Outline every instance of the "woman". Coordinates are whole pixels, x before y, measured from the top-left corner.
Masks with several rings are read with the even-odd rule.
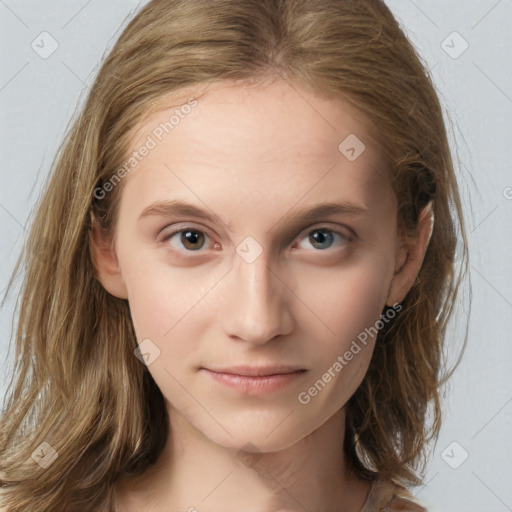
[[[460,280],[453,268],[457,223],[464,235],[462,213],[440,105],[433,86],[413,48],[383,1],[158,0],[149,2],[125,30],[101,68],[85,106],[65,142],[31,230],[24,255],[27,268],[16,338],[19,355],[16,383],[0,425],[0,481],[6,510],[104,511],[331,510],[335,511],[425,510],[405,488],[422,482],[417,469],[429,440],[437,435],[441,421],[439,387],[448,375],[441,372],[444,333]],[[45,243],[44,259],[33,249]]]

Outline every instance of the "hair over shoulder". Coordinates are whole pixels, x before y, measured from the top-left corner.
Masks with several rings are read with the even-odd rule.
[[[110,512],[113,486],[121,475],[140,475],[159,457],[168,435],[168,420],[163,396],[145,367],[133,355],[137,344],[127,301],[109,295],[97,280],[90,252],[91,214],[98,219],[104,231],[114,235],[123,180],[100,200],[95,192],[113,177],[126,159],[131,132],[174,93],[197,99],[209,83],[234,81],[258,84],[275,76],[323,97],[348,100],[367,118],[387,156],[381,169],[388,173],[398,202],[398,225],[406,233],[413,233],[421,210],[431,201],[436,221],[418,279],[402,303],[400,313],[379,333],[368,372],[348,404],[345,449],[360,477],[392,479],[405,485],[419,484],[427,443],[438,435],[441,423],[440,387],[454,370],[445,369],[444,350],[445,333],[467,265],[466,251],[460,265],[455,259],[457,235],[466,243],[463,214],[442,110],[430,73],[385,3],[380,0],[152,0],[130,21],[103,62],[82,109],[77,113],[56,158],[11,282],[24,271],[13,339],[16,363],[0,422],[0,490],[6,512]]]

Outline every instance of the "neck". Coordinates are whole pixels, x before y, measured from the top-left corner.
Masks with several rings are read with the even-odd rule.
[[[133,511],[151,503],[155,510],[177,510],[205,512],[252,510],[260,512],[276,511],[329,510],[340,512],[359,511],[362,507],[369,489],[369,484],[354,475],[343,451],[343,442],[345,431],[345,410],[341,409],[319,428],[297,443],[279,452],[263,453],[231,450],[213,443],[192,426],[176,410],[170,409],[171,426],[170,433],[165,447],[156,464],[135,481],[120,482],[120,495],[124,497],[123,506],[120,510],[131,512],[132,508],[124,505],[129,502],[134,504]]]

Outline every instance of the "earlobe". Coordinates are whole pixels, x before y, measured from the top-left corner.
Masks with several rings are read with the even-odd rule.
[[[419,215],[416,236],[403,242],[397,254],[395,272],[390,285],[386,305],[391,306],[397,302],[402,302],[412,287],[419,273],[432,235],[434,224],[433,204],[431,200],[422,210]]]
[[[91,260],[94,267],[96,277],[108,293],[116,297],[123,299],[128,299],[127,289],[119,266],[117,256],[111,241],[106,238],[98,223],[91,212],[91,228],[89,234],[89,243]]]

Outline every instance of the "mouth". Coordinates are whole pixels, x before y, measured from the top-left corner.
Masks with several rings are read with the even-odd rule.
[[[240,393],[249,394],[256,394],[274,392],[287,386],[297,379],[301,375],[308,371],[304,368],[287,366],[277,366],[256,367],[241,366],[219,369],[200,368],[200,370],[214,381]]]
[[[298,372],[303,372],[307,370],[299,365],[271,365],[261,366],[239,365],[223,368],[203,368],[211,371],[222,374],[236,375],[246,377],[268,377],[276,375],[283,375]]]

